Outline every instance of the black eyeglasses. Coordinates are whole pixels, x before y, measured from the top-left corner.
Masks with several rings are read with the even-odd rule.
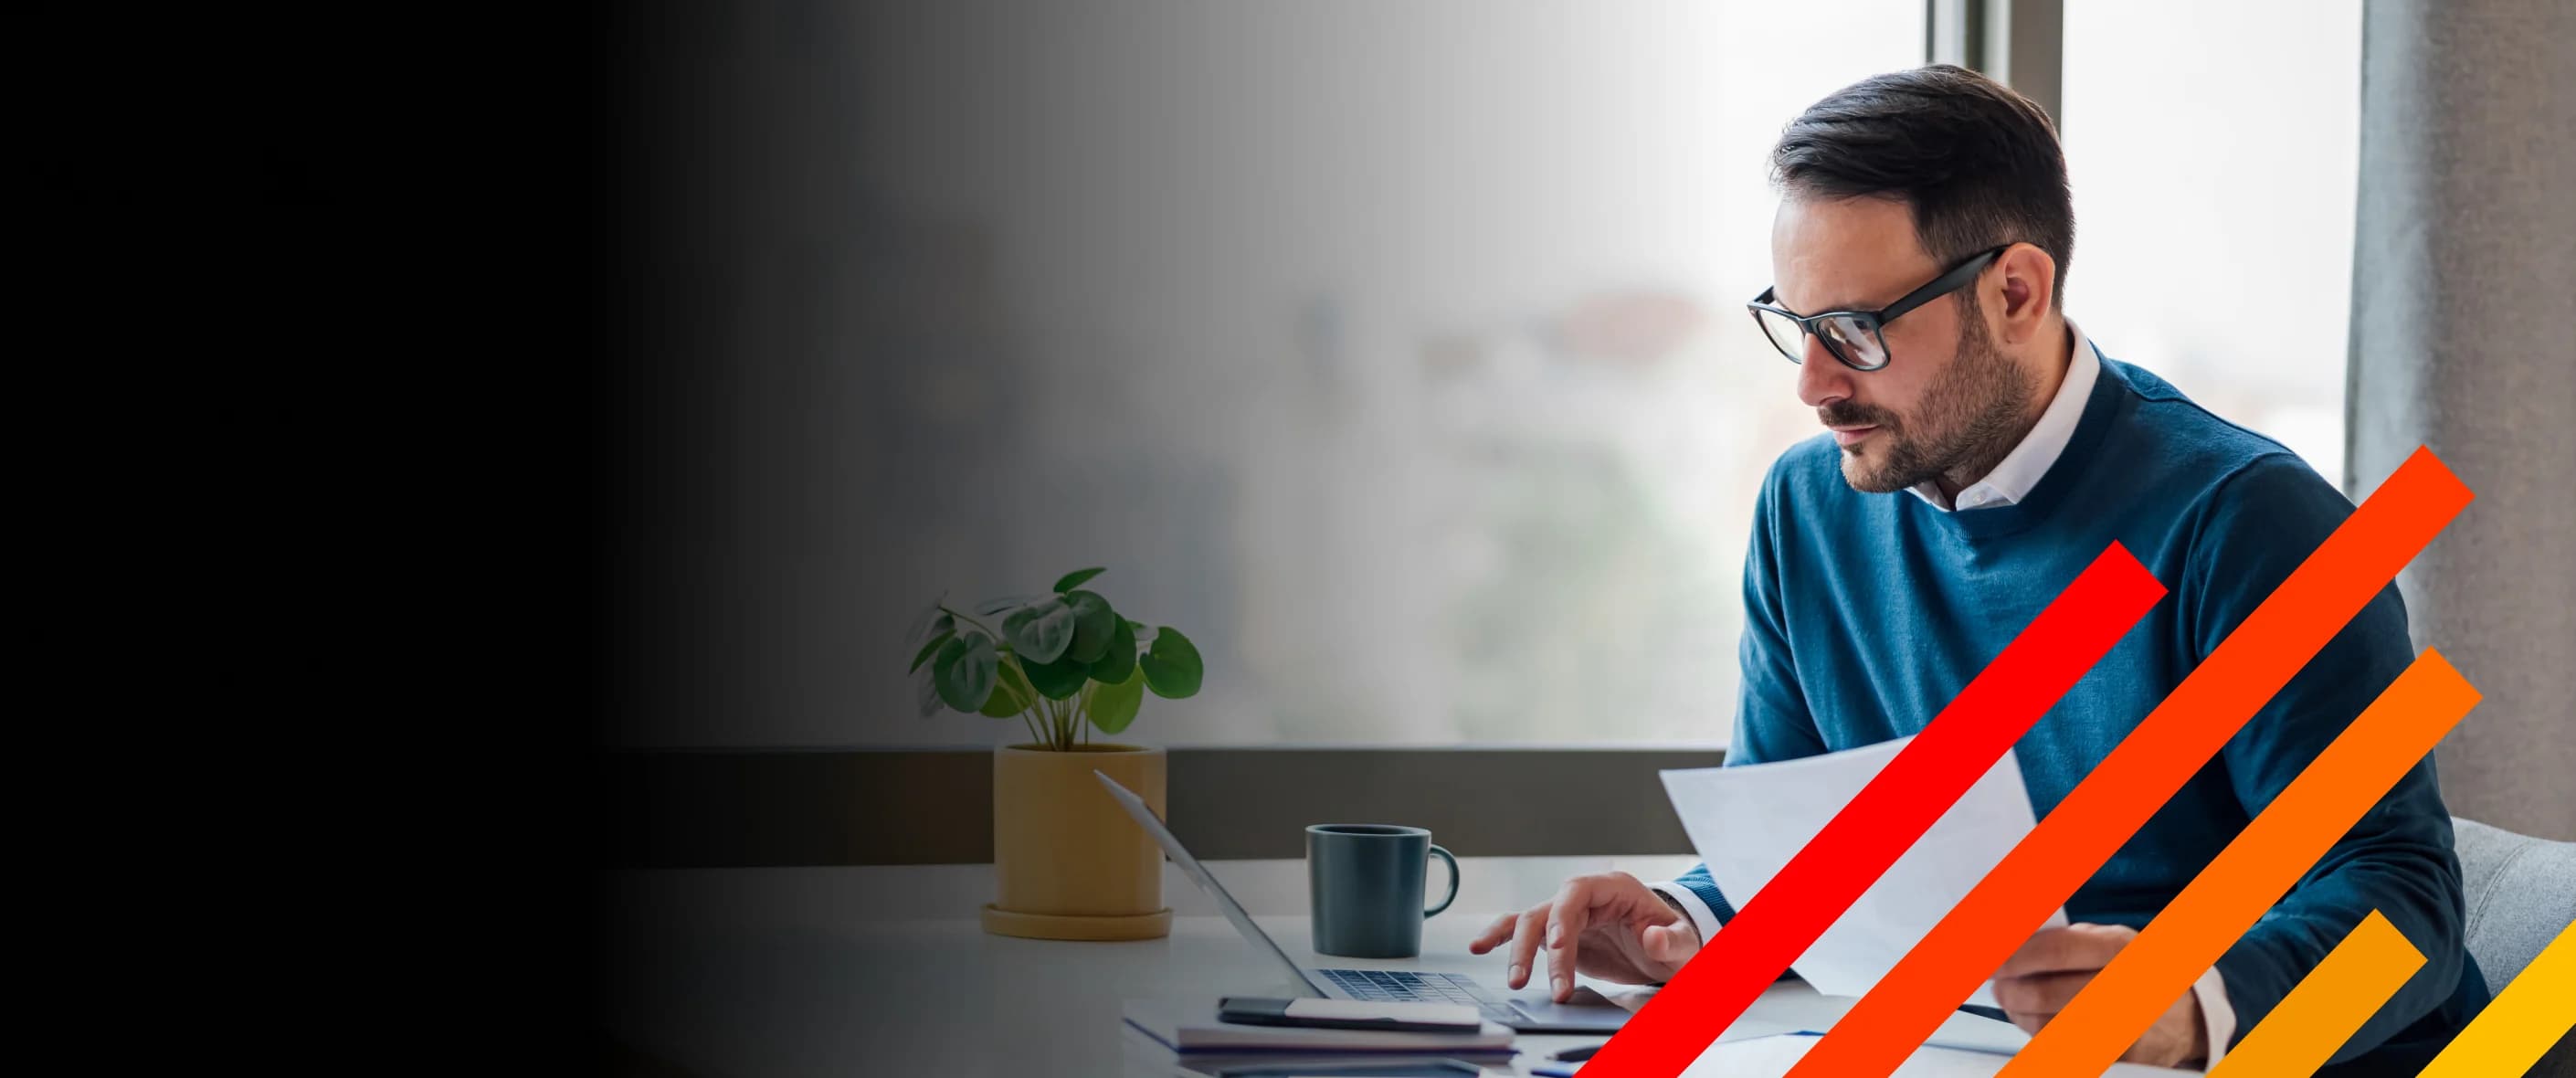
[[[1857,371],[1874,371],[1886,367],[1891,358],[1880,329],[1887,323],[1931,301],[1964,287],[2011,245],[2007,244],[1971,257],[1887,307],[1876,311],[1842,310],[1803,317],[1773,304],[1776,288],[1767,288],[1747,305],[1766,336],[1792,363],[1803,363],[1804,335],[1814,333],[1838,360]]]

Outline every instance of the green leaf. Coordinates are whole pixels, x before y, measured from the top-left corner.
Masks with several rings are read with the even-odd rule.
[[[1089,663],[1089,677],[1106,685],[1114,685],[1127,680],[1136,668],[1138,648],[1131,624],[1123,619],[1116,619],[1109,641],[1098,657]]]
[[[1073,697],[1089,679],[1087,664],[1062,660],[1052,663],[1034,663],[1023,656],[1021,660],[1022,669],[1038,692],[1049,699],[1064,700]]]
[[[1204,672],[1201,656],[1193,644],[1177,630],[1169,627],[1159,627],[1148,651],[1137,661],[1149,688],[1158,695],[1172,699],[1187,698],[1200,690]]]
[[[1055,583],[1053,590],[1059,593],[1068,593],[1083,583],[1105,571],[1103,566],[1079,570],[1066,574]]]
[[[1075,612],[1060,598],[1050,597],[1044,601],[1012,612],[1004,621],[1002,630],[1024,662],[1051,663],[1062,657],[1073,639],[1076,622]]]
[[[918,613],[907,633],[905,640],[907,646],[915,645],[937,634],[953,627],[953,620],[944,609],[944,595]]]
[[[930,640],[923,644],[912,661],[907,672],[917,672],[933,655],[938,649],[954,636],[953,627],[942,630]]]
[[[990,718],[1005,719],[1016,717],[1027,710],[1028,702],[1021,700],[1021,691],[1015,685],[1014,680],[1005,672],[998,677],[990,695],[981,708],[979,713]]]
[[[1143,676],[1132,669],[1129,676],[1121,682],[1101,685],[1092,691],[1088,709],[1088,719],[1101,733],[1114,736],[1124,731],[1132,722],[1140,707],[1145,686]]]
[[[941,647],[932,663],[933,677],[941,699],[958,712],[977,713],[989,697],[995,683],[998,660],[991,638],[979,632],[968,632],[952,639]]]
[[[934,716],[941,710],[944,702],[938,692],[934,673],[929,670],[920,670],[913,677],[916,706],[920,717],[927,718]]]
[[[989,599],[977,605],[976,613],[980,615],[990,615],[997,614],[1046,599],[1052,596],[1026,595],[1016,595]]]
[[[1119,620],[1104,597],[1086,590],[1069,592],[1065,599],[1075,618],[1074,637],[1065,655],[1077,662],[1087,664],[1100,658],[1110,644],[1112,629]]]

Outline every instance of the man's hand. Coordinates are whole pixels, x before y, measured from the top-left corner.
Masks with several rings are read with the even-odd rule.
[[[1545,945],[1554,1001],[1564,1002],[1572,996],[1576,972],[1619,983],[1644,984],[1668,981],[1694,955],[1703,942],[1692,923],[1651,888],[1623,871],[1575,877],[1567,882],[1556,897],[1519,914],[1504,914],[1470,944],[1471,953],[1485,954],[1507,940],[1512,944],[1506,984],[1516,990],[1528,983],[1535,952]]]
[[[2138,933],[2126,927],[2078,923],[2064,928],[2046,928],[2037,933],[1997,970],[1994,981],[1998,1002],[2015,1024],[2034,1035],[2071,1001]],[[2171,1067],[2202,1059],[2206,1054],[2206,1026],[2196,993],[2187,990],[2120,1058],[2124,1061]]]

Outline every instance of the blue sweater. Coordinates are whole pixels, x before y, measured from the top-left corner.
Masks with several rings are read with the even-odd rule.
[[[2123,544],[2169,591],[2014,747],[2035,812],[2043,817],[2352,512],[2352,504],[2280,444],[2215,417],[2146,370],[2106,360],[2069,444],[2025,499],[2013,505],[1945,513],[1909,493],[1862,494],[1845,483],[1829,436],[1798,444],[1773,465],[1759,499],[1746,562],[1741,695],[1728,765],[1768,762],[1863,746],[1918,732],[2113,540]],[[2344,1048],[2321,1076],[2412,1075],[2486,1003],[2488,987],[2463,948],[2463,895],[2449,820],[2429,757],[2418,765],[2217,963],[2242,1037],[2370,910],[2379,909],[2429,960]],[[2139,927],[2154,916],[2413,660],[2404,607],[2393,585],[2374,599],[2067,902],[2071,919]],[[1733,912],[1701,866],[1679,880],[1725,919]]]

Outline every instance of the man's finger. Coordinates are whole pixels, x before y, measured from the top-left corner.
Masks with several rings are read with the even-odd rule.
[[[2056,972],[2098,970],[2108,963],[2133,934],[2120,930],[2104,931],[2100,925],[2041,929],[2036,933],[1994,972],[1996,980]]]
[[[1472,954],[1485,954],[1498,944],[1512,938],[1514,926],[1519,918],[1517,914],[1505,914],[1498,917],[1476,938],[1469,945]]]
[[[1571,997],[1576,970],[1580,938],[1590,921],[1591,906],[1599,889],[1589,879],[1570,880],[1560,893],[1547,926],[1547,945],[1553,999],[1562,1003]]]
[[[1677,965],[1686,961],[1697,950],[1695,928],[1686,923],[1647,926],[1641,931],[1641,941],[1647,954],[1659,962]]]
[[[1546,916],[1552,904],[1543,903],[1518,916],[1511,948],[1511,958],[1506,981],[1508,988],[1517,989],[1526,986],[1534,954],[1541,942],[1545,931]]]

